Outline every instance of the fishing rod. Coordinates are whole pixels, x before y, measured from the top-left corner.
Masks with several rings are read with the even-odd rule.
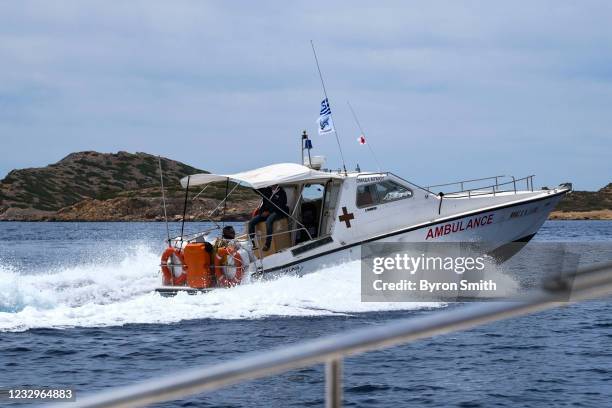
[[[325,98],[327,102],[329,107],[330,107],[329,100],[323,78],[315,48],[313,41],[311,40],[311,44],[317,68],[321,83]],[[337,142],[341,157],[343,169],[346,176],[347,172],[345,161],[339,138],[337,131],[334,126],[334,131],[335,137]],[[333,124],[333,115],[330,108],[330,109],[329,113]]]
[[[377,165],[379,173],[381,172],[381,167],[376,155],[375,155],[370,143],[368,143],[365,137],[366,136],[364,131],[358,119],[356,114],[351,105],[349,101],[347,99],[347,104],[358,127],[360,131],[364,138],[364,142],[368,147]]]

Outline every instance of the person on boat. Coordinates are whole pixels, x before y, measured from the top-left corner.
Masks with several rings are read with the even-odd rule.
[[[231,240],[235,239],[235,232],[234,228],[230,225],[231,226],[225,226],[222,230],[222,238],[227,240]]]
[[[215,242],[214,247],[215,251],[219,248],[221,247],[228,246],[231,240],[232,242],[235,238],[235,231],[233,227],[231,226],[225,226],[222,230],[222,236],[216,239]]]
[[[229,246],[235,237],[235,229],[231,226],[225,226],[222,230],[222,235],[216,238],[213,244],[206,242],[205,245],[205,249],[210,255],[210,260],[211,268],[214,268],[214,256],[219,248],[225,247]]]
[[[266,240],[262,251],[268,251],[271,245],[274,221],[287,217],[289,210],[287,203],[287,195],[283,188],[278,185],[273,186],[260,189],[259,192],[263,198],[262,203],[256,211],[254,217],[249,221],[248,228],[249,236],[253,242],[253,246],[255,250],[254,234],[256,225],[260,222],[266,221]]]

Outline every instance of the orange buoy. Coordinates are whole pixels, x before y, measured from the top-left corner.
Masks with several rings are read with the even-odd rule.
[[[242,258],[235,247],[220,247],[216,253],[214,262],[215,268],[215,274],[218,286],[231,287],[240,284],[244,272]],[[229,256],[233,258],[236,270],[236,272],[233,278],[228,278],[225,273],[225,269],[227,268],[226,261]]]
[[[161,259],[161,269],[163,277],[162,280],[163,285],[181,286],[185,284],[186,276],[186,267],[184,258],[180,250],[176,248],[172,247],[168,247],[163,253]],[[175,277],[168,264],[168,260],[172,255],[176,256],[179,260],[181,264],[182,268],[182,275]]]
[[[210,266],[210,255],[205,249],[205,245],[202,243],[188,243],[183,250],[186,269],[186,278],[187,286],[194,288],[208,288],[214,285],[214,279]]]

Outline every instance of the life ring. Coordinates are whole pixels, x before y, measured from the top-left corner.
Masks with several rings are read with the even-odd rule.
[[[240,284],[244,271],[242,258],[235,248],[230,246],[219,248],[216,253],[214,262],[216,279],[219,286],[230,287]],[[236,272],[233,278],[228,278],[223,271],[226,266],[224,260],[230,255],[234,260]]]
[[[186,271],[186,267],[183,255],[181,251],[173,247],[166,248],[161,257],[161,269],[163,277],[162,281],[163,285],[184,285],[187,277]],[[176,256],[179,260],[181,264],[182,268],[182,274],[176,278],[168,265],[168,260],[172,255]]]

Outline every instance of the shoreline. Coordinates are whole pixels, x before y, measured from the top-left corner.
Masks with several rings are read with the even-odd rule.
[[[112,220],[106,219],[93,220],[75,219],[67,220],[69,219],[34,219],[30,220],[6,219],[0,219],[0,223],[7,222],[42,223],[50,222],[61,223],[69,223],[73,222],[88,223],[101,223],[99,222],[114,223],[128,222],[139,223],[164,223],[164,220],[133,219],[131,220],[127,219],[116,219]],[[224,222],[245,222],[249,219],[226,219],[222,220],[216,219],[212,220],[208,219],[186,219],[184,223],[211,222],[215,222],[219,223]],[[168,223],[180,223],[183,221],[173,219],[168,221]]]
[[[612,221],[612,210],[595,210],[593,211],[552,211],[547,220],[562,221]],[[63,223],[74,222],[90,223],[101,222],[112,222],[157,223],[163,223],[164,219],[80,219],[76,218],[74,219],[0,219],[0,222],[30,222],[34,223],[53,222]],[[216,218],[214,222],[246,222],[249,218],[239,217],[221,220]],[[214,220],[206,219],[192,219],[185,219],[185,223],[202,222],[211,222]],[[167,221],[170,223],[180,223],[182,220],[174,218]]]
[[[608,209],[604,210],[578,211],[553,211],[549,216],[548,220],[568,220],[566,221],[575,220],[612,220],[612,210]]]

